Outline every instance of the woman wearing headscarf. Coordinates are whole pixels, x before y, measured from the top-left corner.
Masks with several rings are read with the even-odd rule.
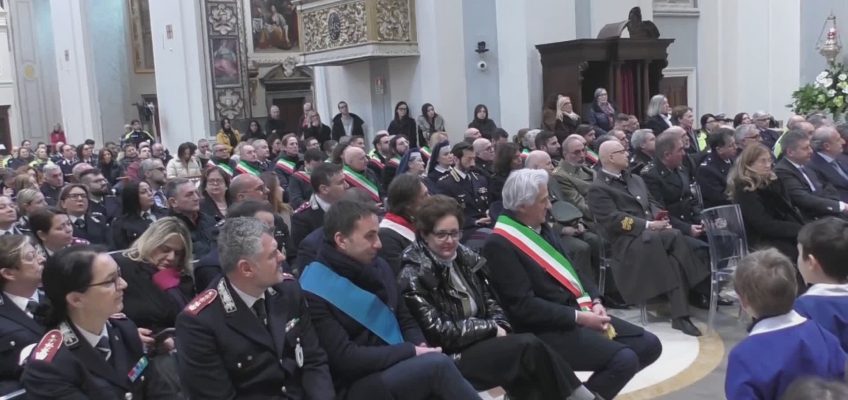
[[[478,129],[484,138],[491,140],[492,135],[497,128],[495,122],[489,118],[487,105],[479,104],[474,108],[474,119],[468,124],[468,128],[474,128]]]

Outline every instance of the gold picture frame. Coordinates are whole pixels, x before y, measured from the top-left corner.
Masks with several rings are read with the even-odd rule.
[[[154,64],[152,40],[152,31],[150,21],[149,0],[128,0],[132,44],[133,64],[135,73],[154,73]]]

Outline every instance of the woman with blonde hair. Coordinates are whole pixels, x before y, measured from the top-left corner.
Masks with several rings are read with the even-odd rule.
[[[16,199],[16,203],[18,210],[18,228],[23,232],[28,233],[30,232],[29,223],[29,215],[37,209],[48,207],[44,194],[38,190],[34,189],[24,189],[17,193]]]
[[[571,99],[567,96],[559,96],[556,103],[556,119],[554,128],[554,132],[561,144],[567,136],[576,132],[577,128],[581,122],[581,118],[578,114],[574,112]]]
[[[770,150],[762,145],[752,145],[746,147],[739,156],[735,165],[728,174],[727,192],[730,199],[739,205],[744,220],[749,244],[752,248],[767,247],[771,246],[776,248],[792,260],[797,259],[796,237],[805,221],[798,210],[792,203],[783,185],[773,171],[773,159]]]
[[[178,314],[196,294],[192,272],[192,243],[190,234],[185,224],[176,217],[167,217],[156,220],[125,252],[111,254],[122,272],[122,276],[128,285],[124,292],[124,306],[123,313],[137,325],[153,367],[160,371],[157,375],[162,377],[161,388],[168,393],[179,393],[181,385],[176,374],[176,364],[172,354],[175,348],[173,327]]]

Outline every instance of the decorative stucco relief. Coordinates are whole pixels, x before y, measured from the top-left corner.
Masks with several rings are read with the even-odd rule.
[[[410,29],[411,25],[410,16],[409,4],[408,0],[377,0],[377,7],[378,41],[410,41]]]
[[[365,1],[356,1],[308,11],[303,13],[303,25],[306,29],[303,33],[304,50],[308,52],[324,50],[367,42],[366,9]]]

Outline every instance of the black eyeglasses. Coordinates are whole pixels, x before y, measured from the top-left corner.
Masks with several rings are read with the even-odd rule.
[[[121,269],[117,267],[116,273],[114,277],[101,282],[90,284],[85,287],[105,286],[112,285],[113,285],[114,289],[117,289],[117,285],[119,281],[121,278]]]
[[[454,240],[458,240],[462,235],[463,232],[459,230],[454,231],[435,231],[431,233],[437,240],[444,241],[449,237]]]

